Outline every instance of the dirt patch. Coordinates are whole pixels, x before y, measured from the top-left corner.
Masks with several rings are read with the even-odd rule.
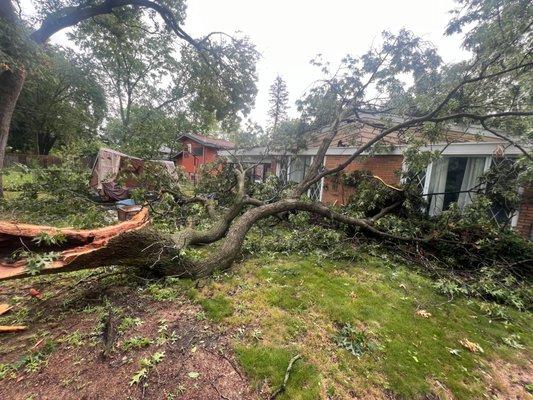
[[[70,304],[71,310],[62,312],[53,308],[59,304],[46,304],[47,321],[31,324],[29,330],[23,334],[4,336],[0,356],[0,363],[19,364],[18,368],[0,382],[0,399],[155,399],[256,399],[257,395],[234,360],[228,332],[205,319],[200,307],[183,298],[167,301],[157,301],[133,287],[116,287],[110,290],[103,288],[99,296],[93,297],[95,287]],[[116,323],[118,328],[126,316],[136,322],[117,334],[110,353],[104,356],[105,345],[101,333],[107,310],[110,306],[119,311]],[[148,367],[145,375],[136,383],[131,380],[156,353],[163,354],[160,361]],[[141,338],[145,341],[140,346],[126,347],[137,338]],[[43,356],[44,350],[51,342],[53,349]],[[28,355],[36,358],[28,363]]]
[[[503,400],[533,400],[533,395],[526,390],[526,385],[533,383],[533,365],[530,360],[524,360],[523,365],[517,365],[499,360],[491,364],[491,377],[488,382],[490,386],[490,391],[494,399]]]

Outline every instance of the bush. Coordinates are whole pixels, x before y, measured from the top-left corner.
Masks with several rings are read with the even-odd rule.
[[[91,172],[80,157],[70,156],[63,159],[61,165],[55,165],[45,168],[38,166],[20,166],[13,168],[15,172],[24,176],[30,176],[32,179],[21,179],[22,183],[15,188],[17,192],[0,201],[0,213],[7,219],[15,219],[40,224],[48,224],[58,226],[70,226],[78,228],[92,228],[106,225],[114,220],[98,202],[98,198],[91,192],[88,184]]]

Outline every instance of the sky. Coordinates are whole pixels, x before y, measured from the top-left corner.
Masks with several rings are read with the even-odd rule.
[[[378,41],[383,30],[396,32],[405,27],[425,39],[435,44],[445,61],[458,61],[466,56],[460,45],[460,36],[444,37],[445,25],[450,18],[449,11],[455,7],[454,0],[329,0],[325,1],[311,0],[189,0],[185,30],[195,38],[212,31],[223,31],[229,33],[241,32],[251,38],[262,56],[258,64],[258,95],[250,118],[264,126],[268,123],[268,94],[270,86],[279,73],[287,83],[292,108],[290,114],[295,115],[294,103],[314,81],[322,77],[317,68],[310,65],[309,61],[319,53],[334,66],[347,54],[360,55],[367,51],[374,41]],[[65,45],[65,34],[59,33],[51,39]],[[31,7],[30,0],[23,0],[23,7]]]
[[[449,11],[456,6],[453,0],[283,0],[258,1],[254,0],[189,0],[185,29],[194,36],[213,31],[223,31],[229,33],[240,31],[250,37],[262,55],[258,68],[258,95],[251,119],[264,125],[268,120],[268,89],[278,74],[282,76],[288,85],[291,106],[316,79],[322,77],[317,68],[310,65],[309,61],[319,53],[334,66],[347,54],[360,55],[367,51],[375,40],[379,40],[382,31],[387,30],[394,32],[406,28],[436,45],[445,61],[457,61],[464,57],[459,36],[445,37],[444,30],[450,18]]]

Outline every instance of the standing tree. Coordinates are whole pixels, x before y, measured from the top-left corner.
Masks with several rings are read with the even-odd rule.
[[[99,16],[81,23],[75,30],[72,36],[76,43],[93,63],[101,81],[109,95],[108,103],[112,105],[111,119],[106,130],[109,140],[131,154],[154,157],[162,145],[170,147],[172,140],[182,131],[207,131],[220,123],[233,123],[239,112],[246,114],[254,100],[256,92],[256,80],[255,65],[258,54],[253,46],[246,38],[241,39],[215,34],[202,39],[202,45],[218,57],[233,54],[224,61],[224,68],[214,71],[215,60],[205,69],[205,54],[201,57],[194,51],[190,51],[184,46],[177,46],[172,39],[172,33],[158,30],[155,21],[144,18],[139,10],[123,9],[112,14]],[[184,18],[184,9],[176,16],[181,22]],[[152,144],[146,149],[144,143]]]
[[[197,58],[197,67],[219,84],[224,77],[219,75],[224,72],[232,78],[255,71],[254,67],[248,67],[237,71],[231,60],[241,61],[240,57],[250,55],[250,45],[241,52],[242,40],[230,41],[236,43],[231,53],[223,54],[228,44],[213,43],[211,34],[200,40],[195,40],[182,29],[180,16],[184,10],[183,1],[150,0],[41,0],[36,2],[40,17],[38,29],[34,29],[23,19],[15,6],[19,3],[14,0],[2,0],[0,4],[0,196],[3,195],[1,176],[12,117],[18,98],[25,81],[27,66],[31,66],[31,62],[35,55],[54,33],[98,16],[112,14],[126,8],[141,12],[145,17],[160,22],[155,24],[158,29],[169,31],[192,47]],[[237,99],[243,101],[242,96]]]
[[[96,80],[92,70],[84,59],[74,55],[72,51],[67,51],[56,48],[47,48],[41,56],[41,62],[29,72],[26,84],[22,91],[13,117],[9,145],[16,150],[26,151],[37,154],[48,154],[55,144],[64,144],[79,140],[90,141],[96,137],[98,127],[104,118],[106,106],[103,90]]]
[[[282,77],[279,74],[275,79],[273,84],[271,85],[269,95],[270,93],[269,104],[270,108],[268,114],[271,119],[271,127],[274,132],[277,129],[279,124],[287,118],[288,100],[288,93],[286,84]]]

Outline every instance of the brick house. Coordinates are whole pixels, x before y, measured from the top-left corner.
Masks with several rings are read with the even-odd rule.
[[[428,165],[424,176],[420,177],[421,190],[428,200],[428,214],[433,215],[438,214],[449,207],[451,203],[456,203],[462,208],[471,203],[479,176],[488,170],[496,157],[504,157],[511,160],[521,154],[520,150],[481,128],[471,127],[451,126],[445,137],[438,142],[424,147],[420,150],[442,151],[441,158]],[[220,151],[219,154],[230,159],[237,158],[242,162],[255,164],[253,175],[256,180],[264,179],[268,173],[273,173],[285,180],[295,182],[301,181],[314,156],[324,135],[328,132],[328,127],[318,132],[310,134],[306,148],[294,153],[281,152],[257,148],[246,150]],[[405,168],[403,152],[406,148],[405,142],[400,135],[389,135],[372,156],[366,155],[349,164],[343,172],[347,173],[358,170],[366,170],[387,184],[394,185],[399,184],[401,170]],[[370,118],[369,123],[349,123],[342,126],[326,153],[324,166],[329,169],[340,164],[356,151],[358,147],[365,144],[381,131],[379,120]],[[522,200],[519,210],[512,215],[501,215],[505,211],[495,209],[493,213],[495,217],[509,219],[511,226],[525,236],[533,239],[533,188],[521,188]],[[355,189],[343,185],[332,178],[324,178],[308,191],[309,197],[327,204],[346,204]]]
[[[191,180],[195,180],[198,172],[201,165],[213,162],[218,156],[218,151],[223,150],[228,150],[234,148],[234,144],[232,142],[220,139],[216,139],[202,135],[189,133],[185,133],[178,137],[182,150],[171,157],[177,166],[181,166],[184,171]]]

